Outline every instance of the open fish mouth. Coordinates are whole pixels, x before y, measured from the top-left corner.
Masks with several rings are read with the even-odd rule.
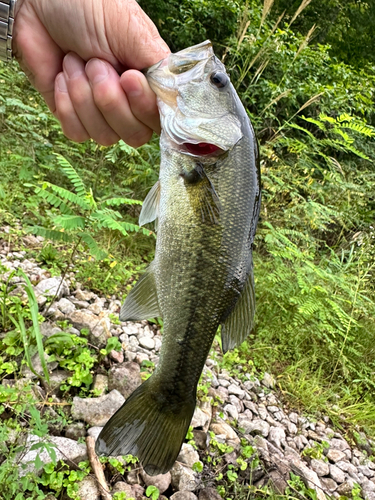
[[[197,156],[218,156],[226,152],[222,149],[214,144],[203,142],[200,143],[183,143],[181,146],[181,152],[185,152],[192,155]]]

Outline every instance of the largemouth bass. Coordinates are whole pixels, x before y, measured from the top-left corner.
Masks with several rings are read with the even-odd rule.
[[[255,305],[252,254],[252,248],[260,207],[260,179],[257,142],[248,117],[222,64],[215,56],[210,41],[175,53],[148,69],[146,75],[150,85],[157,95],[162,127],[160,178],[145,199],[140,216],[140,225],[155,220],[158,227],[155,259],[127,297],[120,313],[120,320],[139,320],[161,316],[164,322],[163,340],[158,364],[152,376],[133,392],[122,407],[110,419],[99,436],[96,447],[98,454],[117,455],[133,454],[138,457],[147,473],[151,475],[166,473],[176,460],[195,410],[197,385],[217,329],[221,325],[222,348],[224,352],[243,342],[253,327]]]

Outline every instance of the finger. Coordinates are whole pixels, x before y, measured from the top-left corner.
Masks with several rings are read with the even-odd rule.
[[[59,120],[64,134],[70,139],[76,142],[83,142],[89,139],[90,137],[88,133],[82,124],[77,114],[76,113],[68,92],[68,88],[64,73],[61,72],[57,75],[55,83],[55,96],[56,110],[55,115]]]
[[[121,75],[120,81],[122,88],[125,92],[132,112],[137,119],[145,124],[157,133],[160,134],[160,120],[157,105],[156,96],[149,85],[145,76],[137,70],[128,70]]]
[[[86,73],[90,81],[94,99],[97,106],[108,123],[126,143],[134,147],[138,147],[149,141],[152,135],[152,130],[149,126],[138,119],[133,114],[127,98],[120,84],[120,77],[110,64],[104,61],[97,59],[91,59],[86,66]]]
[[[88,79],[85,72],[85,63],[79,56],[71,52],[66,55],[63,62],[64,75],[66,80],[70,98],[77,114],[84,127],[92,138],[101,145],[108,146],[117,142],[120,138],[107,122],[95,102],[92,90]]]
[[[13,43],[13,50],[16,58],[32,83],[35,87],[42,95],[51,111],[55,112],[55,103],[54,96],[55,78],[62,68],[63,52],[53,40],[39,19],[35,14],[32,7],[29,5],[22,5],[22,10],[17,16],[17,21],[14,26]]]
[[[167,56],[170,52],[168,46],[160,36],[155,25],[138,4],[135,0],[129,0],[126,2],[115,2],[112,0],[106,0],[106,15],[104,21],[106,25],[106,33],[112,34],[108,39],[108,43],[113,53],[124,66],[128,68],[142,69],[156,63]]]

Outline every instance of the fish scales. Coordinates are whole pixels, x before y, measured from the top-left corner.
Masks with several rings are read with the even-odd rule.
[[[140,459],[147,473],[153,475],[167,472],[172,466],[179,452],[195,409],[197,385],[218,327],[222,324],[222,344],[225,351],[242,342],[252,329],[255,304],[252,268],[252,248],[260,205],[260,183],[257,144],[252,127],[244,109],[221,64],[213,54],[211,45],[208,41],[170,56],[148,70],[147,74],[151,87],[157,93],[162,125],[160,178],[145,200],[140,219],[140,224],[156,219],[158,227],[155,259],[148,270],[128,296],[120,314],[121,319],[145,319],[158,315],[163,317],[164,330],[159,362],[152,376],[136,390],[106,425],[98,439],[97,453],[117,455],[132,453]]]

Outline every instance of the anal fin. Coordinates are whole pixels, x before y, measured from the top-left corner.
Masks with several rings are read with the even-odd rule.
[[[251,263],[251,270],[240,296],[233,310],[226,319],[221,328],[222,349],[224,353],[233,348],[240,345],[245,340],[252,330],[254,325],[255,303],[255,291],[253,273],[253,267]]]
[[[155,279],[153,269],[153,265],[151,264],[128,295],[120,311],[120,321],[137,320],[142,320],[150,318],[161,317],[161,313],[158,301]]]

